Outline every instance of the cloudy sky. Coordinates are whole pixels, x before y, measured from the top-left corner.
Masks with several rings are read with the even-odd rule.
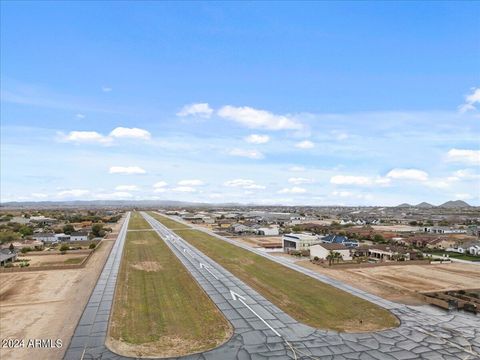
[[[1,201],[35,200],[152,199],[294,205],[298,204],[393,205],[426,201],[437,204],[458,198],[480,206],[480,97],[479,3],[273,3],[161,3],[157,2],[55,3],[1,2]]]

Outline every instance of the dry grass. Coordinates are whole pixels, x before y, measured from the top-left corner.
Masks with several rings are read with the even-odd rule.
[[[177,234],[245,282],[287,313],[299,321],[314,327],[342,331],[369,331],[389,328],[399,325],[398,319],[385,309],[293,270],[287,268],[266,258],[236,246],[197,230],[174,230]],[[150,214],[168,227],[179,229],[180,225],[176,222],[155,213]]]
[[[140,356],[177,356],[210,349],[227,340],[231,333],[229,325],[221,313],[159,236],[153,231],[128,232],[121,266],[118,277],[112,320],[110,326],[110,336],[114,339],[108,343],[123,355]],[[129,228],[147,229],[151,226],[137,213],[132,213]]]

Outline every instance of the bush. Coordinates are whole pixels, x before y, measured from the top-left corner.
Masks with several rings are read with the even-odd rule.
[[[67,251],[68,250],[70,249],[68,245],[64,244],[62,245],[61,245],[60,249],[59,249],[61,253],[61,254],[65,254]]]
[[[313,260],[315,261],[319,261],[319,257],[317,256],[315,256]]]
[[[33,250],[29,247],[24,247],[21,249],[21,253],[25,254],[26,253],[31,251]]]
[[[10,263],[6,263],[4,266],[5,268],[9,268],[13,267],[13,263],[9,262]]]
[[[96,244],[95,243],[91,243],[89,246],[89,249],[95,249],[96,248]]]

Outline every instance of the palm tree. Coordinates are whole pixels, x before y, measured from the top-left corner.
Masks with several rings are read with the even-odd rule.
[[[335,254],[336,252],[332,250],[330,250],[329,253],[326,258],[328,261],[329,262],[329,266],[331,266],[333,261],[334,261],[335,257]]]
[[[335,252],[334,257],[335,260],[336,258],[337,262],[338,264],[341,259],[343,260],[343,256],[338,252]]]

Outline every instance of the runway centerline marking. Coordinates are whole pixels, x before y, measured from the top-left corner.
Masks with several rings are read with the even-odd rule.
[[[199,264],[199,265],[201,269],[203,268],[208,272],[217,280],[219,280],[219,279],[213,272],[209,270],[209,267],[202,263]]]

